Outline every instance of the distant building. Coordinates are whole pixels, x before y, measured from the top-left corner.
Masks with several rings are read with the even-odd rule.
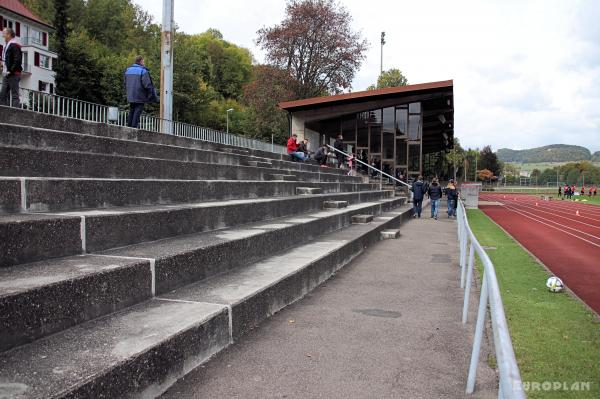
[[[7,27],[13,29],[22,47],[23,57],[23,71],[20,84],[22,88],[50,93],[54,93],[54,73],[53,68],[57,59],[57,54],[49,50],[49,33],[54,31],[54,27],[36,15],[18,0],[0,0],[0,27],[3,29]],[[0,54],[5,44],[4,40],[0,38]]]

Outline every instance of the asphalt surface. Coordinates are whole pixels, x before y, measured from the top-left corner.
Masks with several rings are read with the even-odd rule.
[[[163,395],[162,399],[210,398],[497,398],[496,374],[485,361],[492,347],[487,336],[482,348],[475,395],[467,396],[464,392],[470,355],[477,297],[473,296],[471,302],[470,323],[461,325],[462,291],[459,287],[458,246],[455,221],[443,217],[437,221],[428,218],[430,210],[426,208],[423,219],[410,221],[401,228],[401,238],[381,241],[352,262],[331,279],[301,300],[275,315],[204,365],[191,372]]]

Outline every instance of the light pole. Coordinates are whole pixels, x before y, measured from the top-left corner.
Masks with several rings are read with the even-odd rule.
[[[380,76],[382,75],[383,71],[383,46],[386,42],[385,41],[385,32],[381,32],[381,51],[380,70]]]
[[[172,120],[173,96],[173,30],[174,8],[174,0],[163,0],[163,8],[161,38],[161,81],[160,104],[160,118],[166,121],[166,129],[162,129],[166,133],[171,133],[170,124]]]
[[[233,110],[235,109],[231,108],[226,111],[227,128],[226,132],[229,133],[229,113],[235,111]]]

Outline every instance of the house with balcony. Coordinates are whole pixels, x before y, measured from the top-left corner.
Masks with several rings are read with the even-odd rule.
[[[54,73],[53,68],[57,58],[57,54],[49,50],[49,34],[54,31],[53,26],[36,15],[18,0],[0,0],[0,25],[2,29],[8,27],[15,31],[17,39],[22,46],[23,58],[23,71],[20,84],[21,88],[50,93],[54,93]],[[0,37],[0,54],[5,44],[4,39]]]

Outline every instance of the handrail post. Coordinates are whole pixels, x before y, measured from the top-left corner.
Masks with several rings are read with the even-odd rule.
[[[463,310],[462,323],[464,324],[467,322],[468,314],[469,301],[470,291],[474,266],[474,246],[472,242],[471,243],[469,253],[469,259],[468,264],[466,284],[464,298]]]
[[[487,310],[488,290],[487,273],[484,272],[483,281],[482,285],[475,331],[474,341],[470,364],[467,382],[466,394],[472,394],[474,390],[481,345],[484,329]]]

